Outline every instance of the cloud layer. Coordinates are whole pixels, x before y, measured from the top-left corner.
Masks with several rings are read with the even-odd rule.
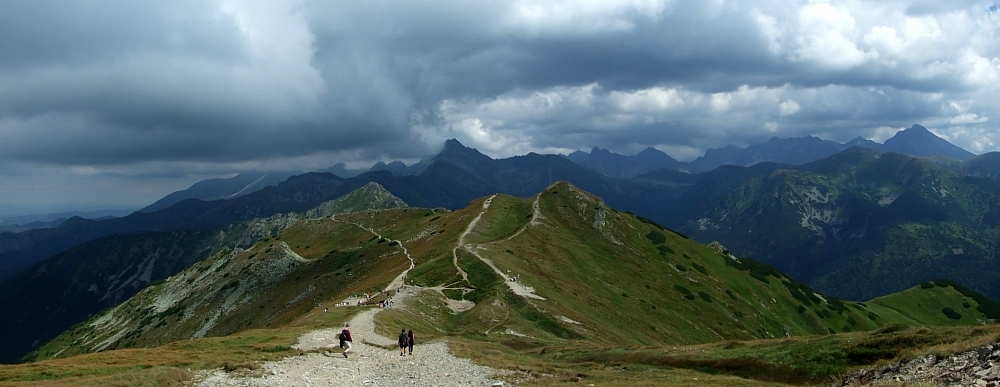
[[[859,136],[881,140],[917,122],[974,153],[999,149],[1000,59],[998,3],[986,1],[651,1],[647,0],[446,2],[436,0],[341,2],[308,1],[190,0],[126,3],[103,0],[80,2],[45,0],[0,4],[0,184],[13,202],[46,181],[106,181],[109,189],[153,194],[129,196],[145,202],[197,179],[244,169],[279,168],[320,169],[338,162],[370,163],[380,159],[416,160],[436,152],[445,139],[454,137],[498,158],[528,152],[565,152],[597,145],[628,154],[653,145],[681,159],[691,159],[711,147],[757,143],[772,137],[815,135],[840,142]]]

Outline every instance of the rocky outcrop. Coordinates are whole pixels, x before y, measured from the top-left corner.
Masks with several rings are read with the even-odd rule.
[[[980,347],[969,351],[946,356],[927,355],[905,362],[897,363],[881,369],[871,370],[864,369],[848,375],[836,386],[880,386],[921,383],[945,386],[971,386],[994,387],[1000,386],[1000,343]]]

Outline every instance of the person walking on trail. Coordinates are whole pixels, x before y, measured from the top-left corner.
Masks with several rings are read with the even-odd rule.
[[[412,355],[414,343],[414,334],[412,330],[413,329],[409,330],[407,334],[408,342],[408,349],[409,355]]]
[[[349,328],[349,324],[345,323],[345,327],[340,334],[340,347],[344,349],[343,354],[344,358],[348,358],[348,353],[352,347],[352,339],[351,334]]]
[[[409,340],[405,329],[402,329],[398,340],[400,351],[400,356],[404,356],[405,355],[405,351],[408,345]]]

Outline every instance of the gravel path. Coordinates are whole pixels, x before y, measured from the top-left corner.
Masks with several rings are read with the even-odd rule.
[[[509,372],[473,364],[467,359],[458,358],[449,353],[446,340],[439,340],[415,345],[413,355],[400,356],[395,339],[381,336],[374,332],[374,316],[383,309],[372,308],[358,314],[349,322],[355,345],[347,358],[342,357],[336,337],[341,328],[316,330],[302,335],[294,348],[304,351],[321,351],[286,358],[280,361],[263,363],[263,375],[244,375],[238,372],[228,373],[220,369],[197,372],[189,386],[207,387],[214,386],[284,387],[341,386],[487,386],[502,385],[497,377]],[[395,307],[405,307],[406,300],[421,289],[416,287],[406,286],[394,296]],[[386,349],[379,346],[393,346],[393,349]]]
[[[315,353],[287,358],[283,360],[264,364],[264,375],[260,377],[247,377],[216,370],[198,375],[203,379],[195,382],[195,386],[251,386],[255,387],[274,386],[391,386],[491,386],[501,381],[493,376],[503,372],[476,365],[465,359],[456,358],[449,353],[445,342],[438,341],[415,346],[414,355],[400,356],[397,350],[389,350],[360,343],[356,343],[349,359],[343,358],[338,351],[330,355]]]
[[[308,353],[262,364],[262,372],[248,374],[243,372],[228,373],[221,369],[197,372],[188,386],[208,387],[215,386],[289,387],[306,386],[446,386],[503,386],[497,377],[511,372],[472,364],[468,359],[458,358],[449,353],[446,339],[416,344],[413,355],[399,356],[396,338],[387,338],[375,333],[374,316],[384,309],[372,308],[358,314],[349,322],[354,344],[348,358],[343,358],[336,336],[343,327],[311,331],[301,336],[294,348]],[[397,241],[411,263],[410,267],[391,282],[387,289],[396,289],[393,308],[405,308],[407,299],[422,290],[442,291],[403,285],[403,280],[415,262],[401,241]],[[484,201],[482,212],[470,222],[453,251],[455,266],[467,281],[466,273],[457,265],[457,249],[463,247],[491,266],[498,274],[507,279],[490,261],[481,257],[472,245],[464,246],[464,239],[489,207],[493,196]],[[508,281],[508,285],[522,296],[540,298],[518,284],[514,284]],[[350,222],[382,238],[375,230]],[[471,305],[455,305],[453,309],[468,309]],[[357,300],[347,300],[349,306]]]

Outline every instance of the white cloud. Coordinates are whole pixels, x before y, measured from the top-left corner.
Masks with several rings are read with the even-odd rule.
[[[967,70],[964,80],[967,85],[972,87],[993,88],[997,88],[1000,81],[1000,58],[994,57],[990,58],[986,58],[970,50],[965,53],[965,62],[963,67]]]
[[[624,112],[639,113],[653,113],[675,108],[680,108],[684,106],[685,102],[676,88],[666,89],[662,87],[656,87],[649,89],[645,89],[632,92],[612,91],[609,97],[612,103],[619,109]]]
[[[794,100],[785,100],[779,104],[779,116],[788,116],[794,114],[800,110],[800,105]]]
[[[977,114],[973,113],[962,113],[949,119],[948,122],[953,125],[957,125],[978,123],[982,123],[988,121],[988,117],[982,117]]]
[[[848,9],[841,7],[836,7],[827,3],[813,3],[800,8],[797,22],[799,26],[799,30],[794,40],[796,45],[791,51],[793,60],[814,62],[821,66],[837,70],[846,70],[860,65],[871,59],[877,59],[877,52],[865,51],[858,47],[854,40],[857,33],[855,20]]]
[[[753,8],[750,13],[762,36],[767,43],[767,47],[771,54],[777,55],[782,53],[782,45],[780,41],[785,33],[781,30],[775,17],[761,13],[761,9]]]

